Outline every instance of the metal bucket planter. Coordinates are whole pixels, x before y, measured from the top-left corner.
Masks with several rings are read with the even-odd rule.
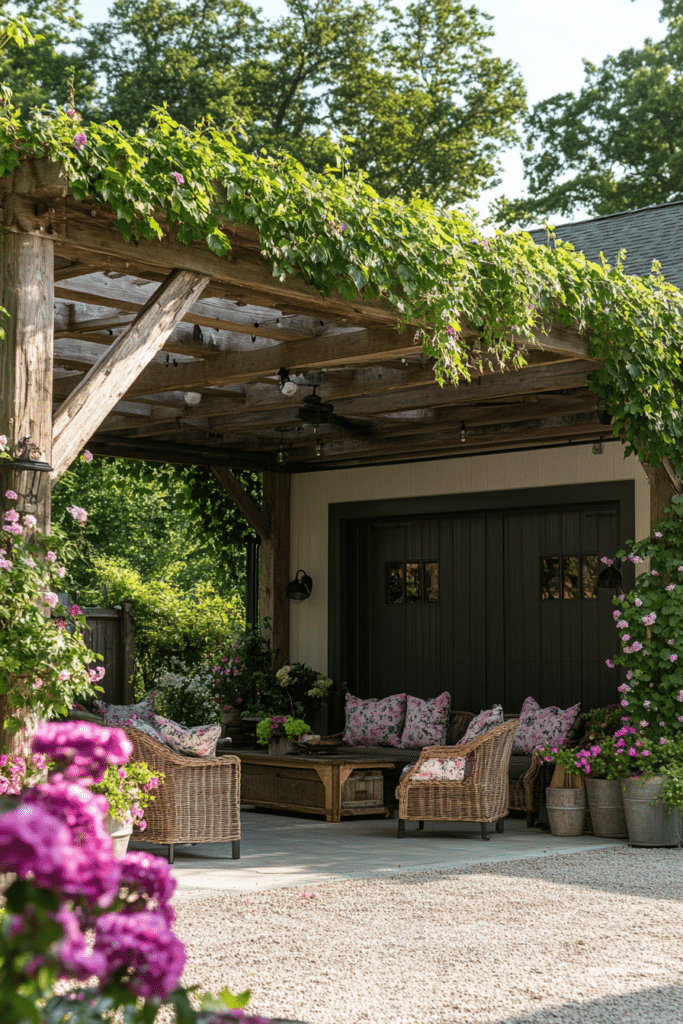
[[[643,781],[635,778],[621,780],[622,792],[630,846],[654,847],[677,846],[681,845],[681,811],[676,808],[669,811],[662,801],[661,796],[667,776],[658,776]]]
[[[133,829],[132,819],[123,822],[115,818],[111,815],[107,814],[104,821],[105,828],[112,839],[112,852],[115,859],[122,857],[126,854],[129,842]]]
[[[278,736],[270,740],[268,751],[270,756],[282,756],[296,752],[297,748],[295,744],[289,737],[283,736]]]
[[[546,792],[546,804],[551,832],[555,836],[577,836],[582,834],[585,820],[586,802],[586,790],[582,788],[557,788],[547,787]]]
[[[587,799],[593,828],[593,832],[596,837],[617,838],[626,838],[628,833],[621,788],[621,780],[598,779],[588,776],[586,780]]]

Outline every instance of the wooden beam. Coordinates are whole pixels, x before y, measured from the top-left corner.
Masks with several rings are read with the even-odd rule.
[[[35,236],[1,235],[0,240],[0,306],[7,310],[9,316],[1,320],[6,335],[0,342],[0,433],[7,436],[12,447],[28,436],[33,447],[32,456],[49,465],[52,458],[52,441],[53,249],[51,240]],[[37,491],[31,488],[32,474],[17,472],[3,460],[0,464],[0,509],[10,507],[4,500],[5,491],[12,488],[19,496],[19,501],[11,505],[36,516],[40,531],[50,533],[50,494],[46,473],[41,475]]]
[[[298,330],[289,330],[277,324],[278,312],[261,310],[257,313],[242,312],[231,305],[226,307],[224,300],[203,300],[183,317],[186,322],[218,331],[229,332],[284,341],[302,338],[302,332]],[[126,278],[115,280],[104,277],[98,280],[80,281],[76,285],[62,284],[56,286],[55,293],[57,297],[67,301],[114,308],[124,312],[136,313],[143,305],[148,293],[147,283],[134,285]],[[304,337],[312,336],[312,329],[303,333]]]
[[[200,295],[207,282],[207,277],[185,270],[174,270],[165,282],[143,308],[129,328],[104,352],[101,358],[86,375],[57,412],[53,425],[53,470],[51,477],[54,484],[68,467],[84,444],[131,385],[140,371],[159,350],[175,325]]]
[[[291,373],[332,367],[370,363],[379,359],[419,354],[423,350],[414,341],[414,331],[408,330],[401,335],[392,328],[378,328],[277,344],[272,346],[221,354],[209,360],[194,360],[167,367],[149,367],[141,373],[127,394],[128,398],[141,394],[173,390],[189,391],[212,386],[223,386],[257,380],[264,375],[276,375],[280,367],[286,366]]]
[[[558,324],[553,323],[547,333],[535,328],[533,333],[539,346],[545,351],[581,359],[588,359],[589,342],[577,332]]]
[[[269,533],[269,525],[263,513],[243,487],[241,483],[230,470],[220,466],[211,466],[211,472],[225,490],[235,502],[249,524],[262,540],[267,540]]]
[[[289,661],[289,603],[285,591],[290,578],[290,475],[282,472],[265,471],[263,475],[263,506],[268,526],[268,537],[261,542],[259,609],[260,619],[271,619],[271,643],[276,667]]]

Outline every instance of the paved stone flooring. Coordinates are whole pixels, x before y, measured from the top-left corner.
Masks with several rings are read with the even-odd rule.
[[[627,845],[627,840],[600,839],[588,834],[577,837],[557,837],[536,828],[528,829],[524,818],[507,818],[503,834],[491,831],[489,841],[481,841],[479,824],[457,823],[425,823],[424,831],[418,832],[416,823],[408,823],[406,839],[397,839],[397,820],[372,818],[348,819],[338,823],[242,808],[241,860],[232,861],[230,843],[177,846],[173,871],[180,889],[226,890],[236,892],[257,891],[355,878],[370,878],[405,872],[451,869],[523,858],[582,852],[602,847]],[[130,847],[166,855],[166,847],[135,842]]]

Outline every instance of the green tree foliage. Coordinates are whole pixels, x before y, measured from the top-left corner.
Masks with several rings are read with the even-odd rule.
[[[659,42],[646,39],[641,49],[630,48],[608,58],[599,66],[584,61],[585,80],[579,94],[557,94],[536,105],[526,121],[528,155],[524,159],[529,196],[510,202],[503,199],[496,211],[500,220],[528,224],[556,214],[568,218],[580,207],[597,216],[683,199],[683,0],[663,0],[661,18],[668,21],[667,35]]]
[[[82,53],[71,45],[82,23],[78,0],[19,0],[11,5],[4,1],[0,3],[0,22],[4,23],[18,13],[26,18],[36,36],[34,45],[25,47],[9,47],[0,58],[0,80],[12,90],[14,103],[25,113],[28,109],[46,104],[52,107],[70,102],[70,75],[74,72],[79,95],[85,103],[93,95],[95,81],[93,69],[89,67]]]
[[[118,119],[126,128],[138,128],[152,106],[166,104],[172,117],[188,126],[208,115],[220,124],[238,116],[246,127],[246,149],[284,150],[318,171],[333,160],[341,137],[352,139],[352,164],[365,170],[379,194],[407,196],[420,192],[435,201],[453,203],[471,199],[497,180],[499,148],[517,141],[516,121],[525,108],[525,89],[512,63],[492,56],[486,41],[493,35],[488,16],[463,5],[462,0],[425,0],[401,10],[378,0],[288,0],[288,14],[273,23],[241,0],[114,0],[107,22],[92,27],[83,51],[104,84],[99,100],[99,116]]]
[[[97,458],[90,463],[76,462],[61,479],[53,494],[53,520],[79,539],[81,558],[72,568],[69,583],[81,601],[107,601],[107,579],[102,574],[102,559],[117,559],[136,573],[143,582],[158,580],[187,593],[199,586],[208,587],[223,597],[241,602],[245,570],[245,543],[250,531],[239,510],[208,471],[200,467],[149,464],[132,460]],[[244,472],[240,479],[258,503],[261,499],[260,476]],[[89,517],[84,527],[76,527],[66,509],[75,503],[87,509]]]

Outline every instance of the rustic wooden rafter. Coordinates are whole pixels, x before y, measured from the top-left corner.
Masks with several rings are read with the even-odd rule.
[[[157,352],[175,324],[200,295],[208,280],[204,275],[184,270],[173,270],[166,281],[146,304],[126,331],[108,348],[59,409],[53,420],[52,483],[56,482],[117,401],[126,392],[141,370]]]
[[[120,237],[111,211],[88,200],[76,202],[57,166],[39,160],[23,162],[11,178],[0,181],[3,226],[10,234],[51,240],[55,270],[54,374],[52,396],[55,403],[55,479],[84,442],[95,452],[208,465],[233,487],[231,468],[272,468],[280,437],[284,437],[295,469],[434,457],[479,450],[504,450],[521,443],[545,444],[604,436],[586,380],[599,364],[590,359],[588,341],[570,327],[552,323],[535,332],[538,346],[527,346],[525,369],[502,372],[493,364],[467,384],[439,386],[413,327],[399,334],[396,313],[383,299],[347,301],[337,294],[323,297],[299,275],[274,278],[254,227],[225,224],[232,248],[225,258],[213,255],[203,242],[180,244],[160,217],[164,239],[131,245]],[[137,357],[122,358],[155,290],[176,267],[204,282],[203,292],[192,297],[164,337],[139,348]],[[316,455],[312,426],[302,424],[296,413],[309,391],[304,387],[288,398],[277,388],[281,366],[293,376],[325,371],[319,393],[341,419],[319,426],[323,455]],[[467,443],[460,443],[461,422],[467,425]],[[464,338],[476,342],[477,332],[467,329]],[[261,510],[247,509],[255,523]]]

